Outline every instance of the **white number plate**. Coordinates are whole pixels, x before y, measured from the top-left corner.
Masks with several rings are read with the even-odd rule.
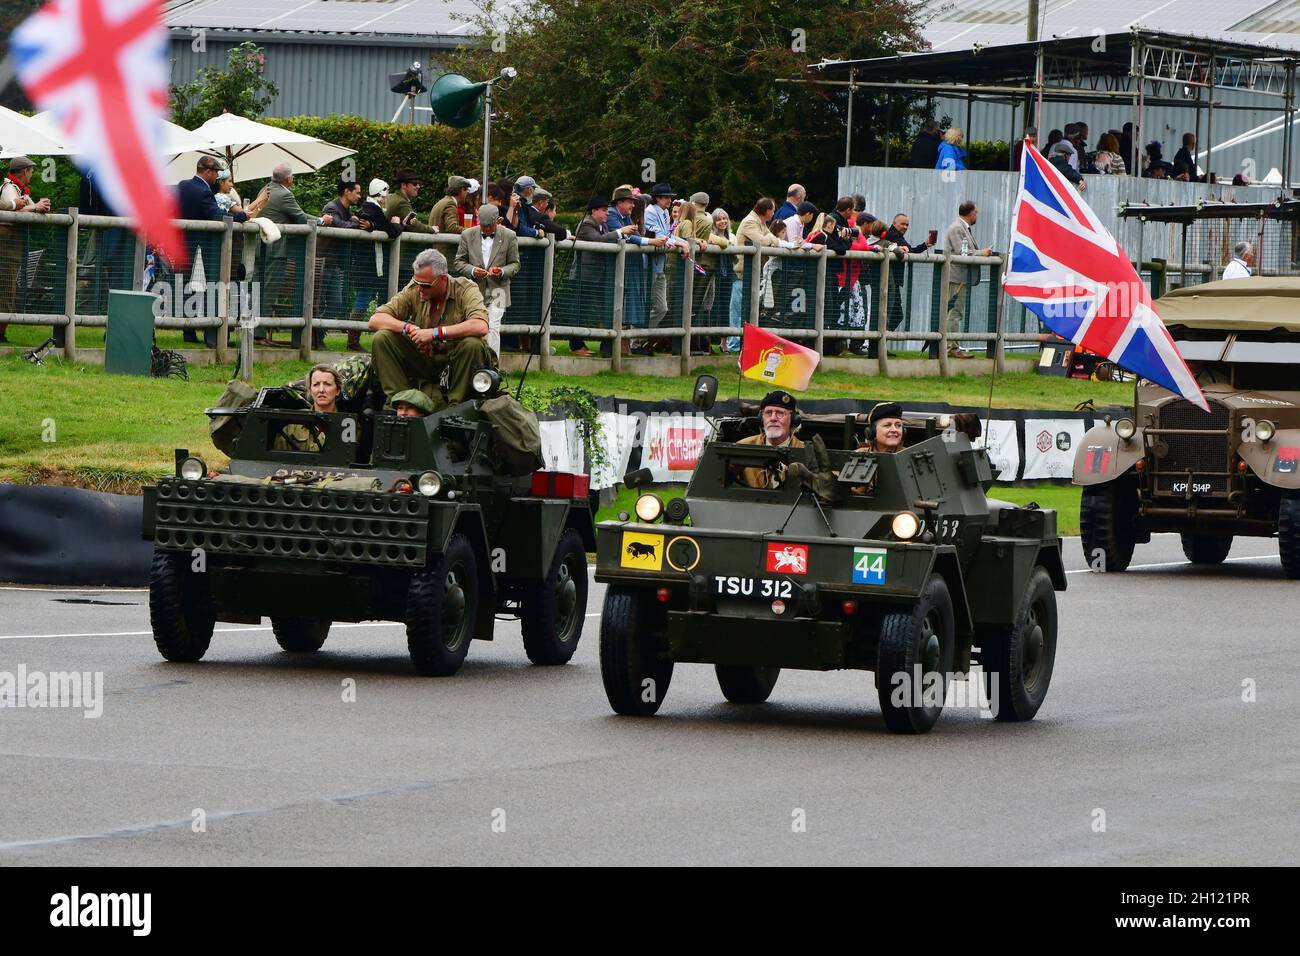
[[[788,599],[794,597],[794,585],[790,580],[716,575],[713,580],[714,593],[720,596],[729,596],[774,599]]]

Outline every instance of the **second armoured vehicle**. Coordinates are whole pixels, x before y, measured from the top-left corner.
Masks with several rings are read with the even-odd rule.
[[[168,661],[196,661],[207,652],[216,620],[257,624],[268,615],[276,638],[285,651],[310,652],[320,649],[335,621],[389,620],[404,623],[410,657],[422,675],[452,675],[461,667],[472,639],[491,640],[497,613],[519,617],[527,656],[536,664],[565,664],[576,650],[584,622],[588,581],[586,555],[595,546],[586,475],[533,471],[528,456],[502,440],[504,432],[532,416],[499,392],[497,373],[486,370],[475,373],[476,399],[416,418],[361,408],[361,399],[337,413],[316,413],[291,388],[264,388],[247,408],[209,409],[209,416],[243,422],[232,447],[230,473],[211,476],[204,461],[178,450],[176,475],[144,489],[144,537],[155,541],[149,607],[155,644]],[[288,429],[315,433],[314,451],[289,451],[279,437]]]
[[[1100,424],[1087,432],[1076,453],[1073,482],[1081,487],[1081,537],[1086,559],[1097,571],[1116,572],[1127,570],[1137,544],[1148,542],[1153,532],[1179,532],[1189,562],[1216,565],[1228,556],[1234,536],[1278,537],[1282,565],[1287,576],[1300,579],[1300,278],[1250,278],[1183,287],[1156,300],[1156,307],[1203,392],[1209,412],[1159,386],[1138,380],[1132,414]]]
[[[987,702],[1000,720],[1030,720],[1042,704],[1052,675],[1057,635],[1056,591],[1066,588],[1054,511],[989,501],[985,494],[994,477],[985,450],[972,447],[969,435],[940,418],[904,414],[906,447],[892,455],[860,449],[865,422],[857,416],[803,416],[799,434],[807,444],[799,449],[739,443],[760,429],[755,414],[718,419],[714,437],[705,444],[684,497],[664,504],[652,493],[642,494],[632,515],[598,525],[596,581],[608,583],[601,624],[601,670],[609,704],[620,715],[652,715],[660,708],[677,663],[713,664],[723,696],[736,703],[762,703],[771,694],[781,669],[874,671],[881,710],[890,730],[913,733],[929,731],[941,714],[952,677],[980,662]],[[744,468],[786,470],[778,487],[753,488],[738,478]],[[717,387],[703,375],[696,388],[697,408],[707,411]],[[795,462],[805,467],[798,480],[790,472]]]

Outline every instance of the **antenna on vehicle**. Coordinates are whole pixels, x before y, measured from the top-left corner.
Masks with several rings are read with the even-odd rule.
[[[515,399],[519,401],[526,378],[533,356],[539,354],[544,332],[550,317],[555,299],[555,283],[552,281],[551,294],[539,326],[537,335],[529,352],[516,392]],[[570,254],[572,255],[576,246],[577,237],[575,231],[569,240],[570,246]]]

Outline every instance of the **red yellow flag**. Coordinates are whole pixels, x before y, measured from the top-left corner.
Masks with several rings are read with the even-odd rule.
[[[802,391],[808,388],[814,371],[820,360],[819,354],[814,350],[785,339],[755,325],[746,323],[743,330],[740,366],[743,376],[783,388]]]

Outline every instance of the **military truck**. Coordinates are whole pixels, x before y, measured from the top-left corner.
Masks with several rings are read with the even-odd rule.
[[[803,449],[739,443],[760,429],[757,414],[718,418],[683,497],[664,503],[652,491],[639,495],[634,511],[598,525],[596,580],[607,584],[599,637],[602,678],[610,705],[617,714],[650,716],[659,711],[677,663],[713,664],[723,697],[738,704],[761,704],[770,697],[782,668],[822,671],[847,668],[873,671],[885,725],[896,732],[927,733],[941,714],[950,680],[980,662],[988,701],[1001,721],[1031,720],[1044,700],[1053,670],[1057,632],[1056,592],[1067,587],[1054,511],[990,501],[985,494],[994,477],[986,452],[972,446],[970,435],[942,417],[905,414],[905,448],[891,455],[861,449],[865,416],[803,416],[799,428]],[[764,468],[783,478],[773,487],[754,489],[740,480],[741,468]],[[703,375],[695,388],[695,405],[703,413],[713,405],[717,382]],[[647,474],[634,472],[624,480],[640,485]]]
[[[497,613],[520,618],[525,652],[535,665],[563,664],[571,658],[582,635],[588,587],[586,555],[595,545],[587,476],[530,469],[541,462],[539,438],[535,462],[502,440],[502,429],[519,420],[522,408],[500,393],[498,373],[486,369],[474,375],[475,399],[420,417],[401,417],[369,407],[322,414],[303,407],[303,399],[288,388],[263,388],[248,407],[208,409],[214,421],[243,423],[233,443],[229,473],[210,477],[207,463],[183,450],[176,451],[176,475],[144,489],[143,535],[155,543],[149,595],[151,622],[157,649],[169,661],[198,661],[207,651],[216,620],[257,625],[267,615],[280,647],[295,654],[318,651],[335,621],[403,621],[411,660],[419,674],[449,676],[462,667],[471,639],[492,640]],[[307,428],[316,436],[317,451],[285,451],[284,430]]]
[[[1282,566],[1289,578],[1300,578],[1300,278],[1254,278],[1205,283],[1172,291],[1156,301],[1156,308],[1203,392],[1209,412],[1159,386],[1138,380],[1131,414],[1107,419],[1086,433],[1074,459],[1073,482],[1082,487],[1080,514],[1082,547],[1091,566],[1102,572],[1127,570],[1137,544],[1149,542],[1152,532],[1178,532],[1188,561],[1209,566],[1226,560],[1235,536],[1278,537]]]

